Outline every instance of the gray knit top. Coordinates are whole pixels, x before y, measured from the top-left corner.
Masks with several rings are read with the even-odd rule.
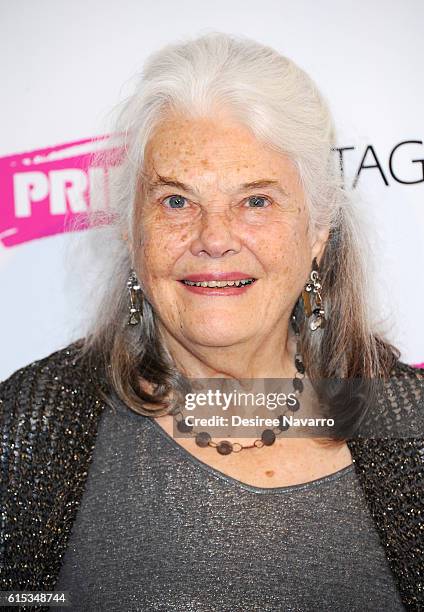
[[[84,492],[55,589],[69,591],[72,610],[89,611],[239,612],[264,611],[393,611],[404,610],[384,550],[367,507],[353,465],[309,483],[286,487],[264,488],[247,485],[207,465],[189,453],[166,433],[153,419],[138,415],[118,401],[115,408],[106,407],[101,417],[95,449]]]

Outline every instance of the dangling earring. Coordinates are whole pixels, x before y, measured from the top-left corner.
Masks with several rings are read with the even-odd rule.
[[[127,283],[129,294],[129,316],[128,325],[135,325],[141,322],[142,317],[140,307],[141,309],[141,302],[142,298],[141,287],[135,272],[132,268]]]
[[[302,293],[302,297],[306,316],[310,318],[312,314],[313,316],[309,323],[309,327],[313,332],[320,327],[324,328],[326,323],[325,312],[322,303],[321,288],[322,290],[321,280],[317,259],[313,258],[313,267],[311,272],[309,281],[306,283]],[[311,295],[313,295],[315,303],[313,309],[311,303]]]
[[[291,324],[295,335],[296,341],[295,366],[297,371],[295,375],[293,382],[295,390],[302,391],[303,389],[303,384],[297,380],[295,381],[296,378],[300,379],[304,378],[305,372],[305,368],[301,346],[300,328],[297,321],[296,314],[293,312],[291,316]],[[302,375],[299,377],[298,375]]]

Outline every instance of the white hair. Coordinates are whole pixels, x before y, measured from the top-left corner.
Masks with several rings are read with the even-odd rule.
[[[257,138],[279,151],[288,155],[297,166],[308,202],[312,224],[329,226],[334,220],[342,197],[341,180],[336,158],[332,151],[335,133],[331,114],[323,97],[310,77],[292,61],[270,48],[250,39],[219,33],[211,33],[184,43],[168,45],[148,58],[134,92],[124,103],[116,122],[115,130],[124,134],[128,163],[122,166],[122,175],[118,177],[116,207],[129,228],[134,203],[138,172],[142,166],[145,148],[154,128],[170,110],[189,116],[213,116],[216,109],[228,109],[234,117],[251,130]]]
[[[326,339],[337,340],[341,350],[329,351],[320,373],[331,372],[343,362],[349,372],[349,360],[353,364],[355,356],[345,357],[350,334],[355,332],[359,345],[364,349],[363,369],[368,372],[379,371],[379,361],[377,355],[379,343],[372,339],[372,331],[367,307],[368,303],[365,258],[367,253],[352,201],[343,186],[338,158],[335,152],[335,131],[329,107],[313,81],[299,66],[273,49],[248,38],[213,32],[197,38],[165,46],[147,59],[134,91],[119,107],[113,130],[123,136],[124,152],[123,162],[112,175],[111,200],[115,216],[109,225],[93,232],[92,245],[100,245],[99,264],[103,270],[93,269],[94,284],[93,301],[100,303],[88,325],[87,334],[94,343],[114,325],[114,343],[118,334],[131,338],[131,332],[125,328],[127,290],[126,283],[132,263],[129,242],[133,243],[132,223],[146,146],[157,125],[171,112],[190,117],[213,117],[218,110],[226,110],[265,144],[288,156],[297,167],[309,212],[311,228],[332,228],[327,254],[324,258],[324,273],[332,291],[327,293],[326,312],[333,317]],[[319,355],[323,331],[305,339],[310,357]],[[145,311],[144,315],[150,339],[154,336],[154,313]],[[123,233],[129,234],[130,241],[122,240]]]

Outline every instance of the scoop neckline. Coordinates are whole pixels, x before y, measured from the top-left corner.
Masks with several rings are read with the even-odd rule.
[[[177,450],[182,457],[211,475],[220,480],[232,485],[248,491],[260,494],[266,494],[281,493],[306,489],[311,489],[338,479],[350,473],[354,470],[354,462],[330,474],[308,482],[291,485],[275,487],[261,487],[249,484],[230,476],[206,463],[189,452],[182,446],[175,441],[156,421],[154,417],[144,416],[147,420],[162,436],[173,447]]]

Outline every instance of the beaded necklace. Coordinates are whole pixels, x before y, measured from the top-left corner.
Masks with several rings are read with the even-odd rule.
[[[214,442],[210,434],[206,431],[198,431],[194,430],[193,425],[186,423],[181,409],[177,409],[174,414],[177,428],[181,433],[189,433],[195,436],[195,441],[198,446],[203,448],[209,446],[215,448],[220,455],[227,455],[233,452],[238,452],[248,448],[260,448],[264,446],[271,446],[282,432],[287,431],[290,426],[285,418],[287,411],[296,412],[301,408],[298,398],[304,389],[304,384],[302,380],[305,376],[305,368],[301,352],[300,341],[300,332],[295,315],[292,315],[291,322],[296,338],[296,350],[294,362],[296,368],[296,372],[292,382],[294,390],[295,400],[291,406],[283,413],[278,416],[279,424],[272,428],[267,428],[262,431],[261,437],[254,440],[252,444],[242,445],[238,442],[234,443],[228,440],[223,440],[219,442]]]

